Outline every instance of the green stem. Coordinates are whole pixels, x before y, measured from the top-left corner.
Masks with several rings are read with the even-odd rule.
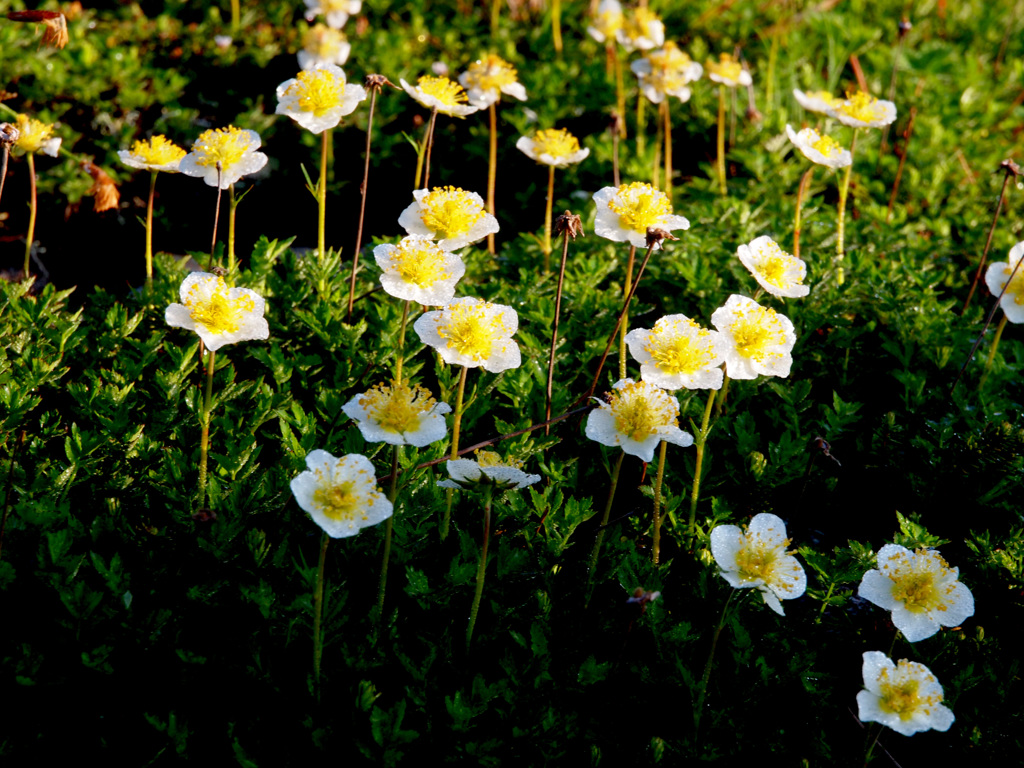
[[[696,511],[699,497],[704,450],[709,430],[710,417],[717,392],[712,389],[709,393],[703,416],[701,427],[694,439],[696,450],[696,459],[694,479],[691,495],[691,501],[687,532],[692,547],[695,534],[695,525]]]
[[[613,48],[615,55],[616,91],[616,101],[619,118],[618,125],[620,139],[627,139],[625,97],[624,74],[622,57],[619,55],[617,50]]]
[[[984,386],[994,360],[998,346],[1000,342],[1003,331],[1007,324],[1008,319],[1006,314],[1004,313],[997,328],[987,360],[983,374],[979,383],[979,390],[981,390]]]
[[[231,27],[233,35],[237,35],[240,28],[240,0],[231,0],[230,4],[231,14]]]
[[[663,112],[664,136],[664,148],[665,176],[664,189],[668,199],[669,204],[671,207],[673,195],[673,186],[672,182],[673,172],[672,149],[672,135],[670,111],[670,101],[667,95],[661,106]]]
[[[561,30],[561,0],[552,0],[552,25],[553,41],[556,53],[560,58],[563,48],[563,44]]]
[[[765,114],[769,113],[773,108],[775,76],[781,32],[777,32],[772,37],[767,68],[765,106]]]
[[[325,567],[327,549],[330,539],[325,532],[322,538],[314,596],[314,614],[313,633],[314,649],[313,653],[314,673],[314,685],[319,688],[323,638],[321,626],[323,609],[324,581]]]
[[[563,232],[563,244],[556,295],[549,359],[546,393],[545,421],[550,421],[553,395],[553,378],[555,363],[555,353],[557,344],[561,301],[562,297],[569,238],[571,233],[568,225]],[[550,425],[546,425],[545,430],[545,436],[550,435]]]
[[[793,255],[798,258],[800,257],[801,214],[803,199],[814,171],[813,163],[802,176],[798,188],[794,222],[793,245],[794,250]]]
[[[725,85],[719,85],[719,92],[718,128],[717,139],[717,167],[719,182],[720,194],[724,196],[727,192],[726,185],[725,152],[725,109],[726,105],[725,92],[726,88]]]
[[[146,277],[147,287],[151,287],[153,275],[153,258],[152,241],[153,215],[155,195],[155,189],[158,171],[152,171],[150,187],[147,205],[146,224],[145,258],[146,268]]]
[[[404,341],[411,302],[411,300],[405,300],[400,327],[397,348],[396,376],[395,378],[396,384],[400,385],[402,381],[404,358]]]
[[[235,256],[235,231],[237,200],[236,198],[234,184],[228,186],[229,202],[229,218],[228,241],[228,264],[227,271],[229,276],[234,274],[236,265]]]
[[[705,666],[698,695],[697,703],[694,712],[695,741],[697,739],[702,712],[713,664],[713,660],[720,634],[724,626],[731,599],[737,590],[733,589],[730,592],[725,604],[719,621],[714,633],[711,648]]]
[[[638,91],[637,97],[636,120],[636,150],[638,155],[644,155],[646,146],[646,121],[645,106],[646,98],[642,91]]]
[[[467,630],[466,640],[467,650],[469,649],[481,602],[484,585],[489,544],[489,540],[491,525],[491,514],[493,486],[488,484],[483,487],[484,499],[484,514],[482,547],[480,560],[477,573],[475,595],[471,610],[470,620]]]
[[[491,36],[495,37],[497,34],[499,23],[501,6],[502,0],[492,0],[491,3],[490,16]]]
[[[370,166],[372,130],[373,119],[377,94],[380,90],[380,86],[375,85],[370,87],[370,102],[366,141],[363,182],[360,188],[361,201],[356,244],[353,254],[353,260],[350,278],[347,321],[351,323],[351,319],[355,297],[356,276],[362,242],[368,181]],[[418,166],[417,173],[417,181],[420,173]]]
[[[878,741],[881,734],[884,728],[883,724],[878,724],[874,738],[869,746],[865,755],[864,766],[866,767],[869,763],[873,750]]]
[[[23,272],[23,279],[28,279],[30,275],[31,261],[31,257],[37,214],[37,192],[36,177],[34,161],[34,154],[30,151],[26,156],[28,166],[30,181],[30,215],[26,239],[26,243]]]
[[[660,507],[662,499],[662,486],[667,453],[667,442],[663,440],[660,444],[658,465],[654,488],[653,507],[653,522],[654,526],[653,535],[652,558],[653,564],[659,564],[660,552],[660,536],[661,522]]]
[[[318,225],[317,242],[320,269],[319,290],[322,295],[325,291],[325,275],[327,258],[325,240],[326,206],[326,195],[328,164],[328,151],[330,140],[331,130],[327,129],[321,132],[321,157],[319,182],[317,188],[318,214]]]
[[[464,397],[464,391],[469,367],[463,366],[461,372],[457,391],[453,422],[452,437],[450,460],[458,459],[458,452]],[[454,489],[448,489],[446,496],[446,508],[441,529],[441,537],[442,541],[446,539],[449,532]]]
[[[845,271],[842,263],[845,257],[844,241],[845,237],[845,213],[850,183],[852,174],[853,158],[857,136],[857,129],[855,128],[852,135],[850,151],[851,155],[851,163],[847,167],[840,187],[839,194],[837,229],[836,256],[835,260],[837,265],[837,284],[842,285],[845,280]]]
[[[427,134],[425,156],[423,172],[423,188],[429,189],[429,182],[431,158],[432,149],[436,120],[438,112],[435,107],[431,113]]]
[[[588,581],[588,601],[589,599],[589,584],[593,584],[600,550],[610,517],[625,452],[621,450],[612,471],[611,480],[607,502],[603,513],[599,530],[596,537],[594,547],[591,554]]]
[[[724,410],[729,387],[730,379],[727,373],[724,373],[723,382],[720,392],[720,396],[717,401],[715,411],[717,416],[721,416]]]
[[[619,379],[625,379],[627,371],[627,351],[626,336],[628,332],[629,315],[628,314],[628,298],[622,313],[620,326],[619,373]],[[632,289],[632,276],[635,259],[636,246],[631,245],[628,259],[624,285],[624,296],[630,297]]]
[[[487,191],[487,210],[493,217],[495,214],[495,197],[497,154],[497,122],[496,103],[492,103],[489,107],[489,157]],[[495,236],[492,232],[487,239],[488,254],[495,255]]]
[[[550,254],[552,250],[551,241],[552,218],[555,174],[555,166],[551,165],[549,168],[548,191],[546,204],[544,228],[544,237],[542,247],[544,259],[544,275],[549,271],[550,263]]]
[[[392,515],[388,517],[385,523],[385,540],[379,584],[376,621],[378,628],[383,621],[387,577],[391,546],[394,515],[396,510],[394,506],[397,495],[397,484],[401,445],[393,445],[393,451],[391,477],[391,484],[388,497],[393,506]]]
[[[207,356],[207,376],[201,418],[201,433],[200,456],[198,486],[198,508],[202,509],[206,506],[207,470],[209,435],[213,382],[215,366],[215,350],[209,350]]]

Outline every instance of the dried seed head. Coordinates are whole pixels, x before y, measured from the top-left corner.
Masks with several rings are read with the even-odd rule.
[[[365,77],[364,85],[367,90],[374,89],[380,89],[387,85],[400,90],[400,88],[389,81],[386,76],[379,74],[370,74]]]
[[[912,28],[912,24],[908,18],[903,17],[898,25],[899,38],[902,39],[907,35]]]
[[[1001,162],[1000,167],[1009,174],[1011,174],[1015,177],[1021,175],[1021,167],[1011,159],[1006,159]]]
[[[98,213],[117,208],[119,203],[119,193],[113,179],[100,168],[88,161],[82,164],[83,169],[93,178],[94,183],[86,193],[94,196],[94,211]]]
[[[35,11],[28,11],[9,12],[6,17],[12,21],[43,23],[45,27],[41,42],[59,49],[64,48],[69,41],[66,20],[61,12],[33,10]]]
[[[665,239],[674,240],[679,239],[668,231],[652,227],[648,227],[646,231],[646,240],[648,249],[656,246],[660,247]]]
[[[554,229],[557,234],[567,233],[574,239],[579,235],[585,235],[583,230],[580,216],[574,214],[567,210],[563,214],[557,217],[554,224]]]
[[[10,123],[4,122],[0,124],[0,143],[8,149],[20,139],[20,131],[16,126]]]
[[[613,135],[620,133],[622,125],[622,118],[618,112],[614,111],[610,114],[609,129]]]

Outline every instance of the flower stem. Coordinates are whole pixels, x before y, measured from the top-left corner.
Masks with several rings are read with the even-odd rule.
[[[396,375],[395,380],[397,384],[401,384],[402,380],[404,359],[404,341],[411,302],[411,300],[406,300],[404,304],[402,319],[401,319],[397,349]]]
[[[619,151],[620,132],[618,126],[622,119],[618,119],[613,122],[612,133],[613,154],[612,158],[613,164],[613,183],[616,187],[620,187]]]
[[[701,427],[694,439],[696,450],[696,459],[694,479],[691,495],[690,511],[687,529],[687,534],[692,547],[695,534],[695,527],[696,509],[698,504],[705,444],[710,430],[709,423],[713,405],[717,394],[716,390],[711,389],[709,393],[703,416]]]
[[[231,22],[232,35],[237,35],[240,28],[240,0],[230,0]]]
[[[798,188],[794,222],[793,245],[793,255],[798,258],[800,257],[801,214],[804,195],[805,195],[814,171],[813,163],[802,176]]]
[[[563,49],[563,44],[561,30],[561,0],[552,0],[552,10],[551,14],[552,24],[553,43],[557,55],[560,57]]]
[[[151,287],[153,275],[153,259],[152,240],[153,216],[155,193],[155,189],[158,171],[151,171],[150,187],[147,205],[146,224],[145,259],[147,287]]]
[[[221,185],[222,169],[220,161],[218,161],[216,166],[217,174],[217,187],[214,224],[213,228],[211,241],[210,260],[206,271],[210,273],[215,265],[215,256],[219,225],[219,216],[221,203],[222,191]]]
[[[720,634],[724,626],[731,599],[737,590],[731,590],[725,604],[719,621],[714,633],[711,648],[705,665],[694,713],[695,740],[697,739],[704,702],[712,669],[714,656]]]
[[[496,103],[492,103],[489,107],[489,157],[487,191],[487,210],[493,217],[495,214],[495,197],[497,154],[497,120]],[[495,255],[495,238],[494,233],[490,233],[487,238],[488,254]]]
[[[325,235],[326,213],[326,196],[328,161],[328,150],[330,143],[331,130],[327,129],[321,132],[321,152],[320,175],[317,187],[318,219],[317,243],[320,268],[319,290],[322,295],[326,289],[324,273],[327,257],[326,252]]]
[[[622,58],[618,55],[618,51],[613,48],[613,53],[615,61],[616,87],[616,97],[617,111],[620,118],[618,122],[618,130],[620,139],[627,139],[626,120],[625,93],[623,63]]]
[[[668,201],[671,207],[673,192],[673,187],[672,180],[673,174],[672,151],[672,135],[669,98],[666,96],[661,107],[663,114],[664,132],[664,147],[665,177],[664,190],[668,198]]]
[[[610,517],[621,469],[626,453],[621,450],[612,471],[608,497],[590,559],[588,581],[587,598],[589,602],[590,585],[592,585],[595,575],[600,549]]]
[[[391,548],[394,512],[388,517],[385,523],[385,540],[379,584],[376,623],[378,629],[383,621],[387,575]],[[394,445],[393,450],[391,474],[391,484],[388,497],[394,507],[395,500],[397,496],[397,484],[401,445]]]
[[[718,128],[717,139],[717,167],[719,182],[720,194],[724,196],[727,192],[726,185],[725,150],[725,108],[726,104],[725,93],[726,88],[725,85],[719,85],[719,92]]]
[[[627,370],[627,346],[625,338],[628,332],[628,312],[629,302],[627,298],[620,320],[619,379],[625,379]],[[631,298],[633,293],[632,284],[632,275],[635,259],[636,247],[631,244],[623,288],[624,295]]]
[[[549,361],[546,391],[546,400],[545,421],[550,421],[551,417],[553,390],[553,377],[555,362],[555,354],[557,343],[560,311],[569,239],[571,231],[567,226],[563,231],[563,245],[556,294],[556,301],[552,329],[552,335],[549,356]],[[550,424],[545,429],[545,436],[550,435]],[[554,169],[552,165],[552,179]]]
[[[993,219],[991,223],[983,253],[960,315],[962,315],[967,311],[985,266],[998,219],[1003,206],[1010,177],[1014,175],[1011,164],[1004,160],[1003,167],[1005,174]]]
[[[1008,318],[1004,312],[996,331],[988,357],[985,366],[984,372],[979,382],[978,390],[981,390],[984,386],[991,368],[1003,331],[1007,324]]]
[[[662,498],[662,486],[667,453],[667,442],[663,440],[660,445],[658,465],[654,488],[653,509],[653,525],[654,523],[652,554],[652,561],[656,566],[659,562],[660,550],[660,540],[661,520],[660,509]]]
[[[900,158],[887,209],[886,224],[890,222],[906,162],[911,138],[917,111],[916,107],[912,107],[910,113],[907,126],[903,134],[904,139],[903,150],[899,155]]]
[[[491,0],[490,16],[491,36],[495,37],[497,34],[499,23],[501,6],[502,0]]]
[[[10,151],[10,145],[5,141],[0,143],[0,200],[2,200],[2,195],[7,172],[8,163]]]
[[[493,486],[488,484],[483,486],[484,504],[483,536],[480,560],[477,573],[475,595],[471,610],[470,620],[467,630],[466,640],[467,650],[470,646],[474,629],[478,614],[484,586],[491,525],[491,514]]]
[[[464,391],[469,367],[463,366],[461,372],[457,391],[453,422],[452,437],[450,460],[458,459],[458,450],[464,399]],[[440,534],[442,541],[446,539],[449,532],[454,489],[448,489],[446,496],[446,508]]]
[[[836,251],[837,277],[837,284],[842,285],[845,280],[845,273],[842,263],[845,256],[844,244],[845,226],[845,213],[853,165],[853,157],[858,131],[854,127],[852,136],[850,149],[851,157],[851,163],[847,166],[839,192]]]
[[[879,724],[877,727],[876,733],[867,750],[865,756],[864,764],[865,768],[869,763],[874,748],[878,742],[880,735],[884,728],[883,724]]]
[[[645,106],[646,98],[642,91],[638,91],[637,97],[636,120],[636,151],[638,155],[644,154],[646,146],[646,121]]]
[[[319,684],[322,654],[322,644],[323,640],[321,626],[322,622],[325,566],[327,549],[330,539],[325,532],[322,537],[314,596],[313,646],[314,686],[318,690]]]
[[[423,179],[423,188],[429,189],[429,183],[431,156],[435,126],[438,112],[436,108],[432,110],[427,132]]]
[[[229,275],[233,275],[235,268],[235,227],[237,202],[235,193],[234,184],[228,186],[229,199],[228,262],[227,271]]]
[[[543,270],[545,275],[549,271],[550,265],[550,254],[552,250],[551,240],[552,217],[554,192],[555,166],[551,165],[549,168],[548,191],[546,203],[544,230],[544,237],[542,245],[542,249],[544,257]]]
[[[201,433],[200,456],[198,484],[198,508],[202,509],[206,506],[207,468],[209,434],[213,381],[215,366],[215,350],[209,350],[207,356],[207,376],[201,416]]]
[[[362,241],[371,153],[372,126],[377,94],[381,90],[381,86],[370,84],[370,101],[367,131],[363,181],[360,189],[361,199],[356,244],[353,254],[352,268],[350,277],[347,319],[350,323],[355,297],[356,276]]]
[[[34,153],[29,152],[26,156],[29,171],[30,189],[30,214],[27,234],[26,237],[26,246],[24,259],[23,278],[27,280],[30,275],[31,257],[37,213],[37,192],[36,177],[34,161]]]

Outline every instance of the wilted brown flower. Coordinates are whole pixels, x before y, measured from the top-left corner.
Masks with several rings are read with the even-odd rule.
[[[34,11],[24,11],[8,12],[7,18],[14,21],[42,23],[45,27],[41,41],[58,49],[64,48],[69,40],[66,19],[62,13],[53,11],[32,10]]]
[[[92,177],[94,182],[87,193],[94,197],[94,211],[98,213],[117,208],[119,201],[119,192],[112,178],[100,168],[88,161],[83,164],[83,169]]]

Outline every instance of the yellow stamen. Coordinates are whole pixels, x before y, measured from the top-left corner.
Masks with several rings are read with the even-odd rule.
[[[131,153],[138,161],[147,165],[167,165],[183,158],[186,154],[185,150],[167,139],[162,135],[156,135],[147,140],[136,140],[131,149]]]
[[[435,98],[443,105],[449,107],[468,102],[468,98],[462,86],[446,77],[424,76],[417,81],[417,87],[423,94]]]
[[[20,137],[14,145],[25,152],[36,152],[40,150],[44,142],[49,139],[53,131],[53,126],[19,113],[16,117]]]
[[[820,135],[817,140],[812,143],[811,147],[826,157],[831,157],[834,153],[838,153],[842,149],[840,144],[827,135]]]
[[[780,581],[781,575],[776,573],[776,569],[781,563],[788,541],[781,546],[777,545],[770,545],[758,534],[748,535],[744,545],[736,555],[737,568],[741,578],[750,581],[760,580],[767,584],[774,584]]]
[[[882,566],[883,573],[894,582],[892,593],[893,598],[903,603],[909,611],[916,613],[947,610],[946,599],[953,589],[952,581],[945,589],[939,584],[943,577],[954,575],[946,562],[936,553],[920,549],[915,557],[903,552],[886,561]]]
[[[736,350],[741,356],[763,363],[769,358],[776,358],[781,355],[772,349],[785,343],[785,330],[776,312],[769,308],[757,306],[739,309],[731,330]]]
[[[791,255],[782,250],[775,241],[768,241],[762,246],[760,251],[754,251],[755,257],[755,266],[758,273],[765,281],[779,288],[787,288],[794,284],[794,281],[787,279],[787,273],[797,260]]]
[[[654,360],[659,369],[670,375],[693,374],[706,368],[714,361],[715,355],[710,332],[688,318],[683,321],[674,321],[670,323],[658,323],[648,336],[644,349]]]
[[[658,17],[647,8],[639,7],[629,16],[624,18],[622,24],[622,28],[629,40],[634,42],[642,38],[647,37],[650,33],[650,27],[652,23],[658,21]]]
[[[361,488],[359,479],[342,481],[334,484],[331,479],[326,477],[322,469],[318,469],[313,471],[318,485],[313,494],[313,502],[327,518],[337,521],[347,521],[350,527],[354,527],[356,519],[367,520],[366,510],[379,495],[376,491],[365,492],[365,488]],[[366,473],[360,470],[361,475]]]
[[[1006,289],[1005,296],[1012,296],[1015,304],[1020,305],[1024,304],[1024,268],[1021,268],[1016,271],[1009,285]],[[1004,269],[1004,275],[1008,278],[1013,272],[1013,268],[1008,264]]]
[[[881,107],[879,100],[864,92],[857,92],[848,96],[847,100],[838,105],[839,112],[861,122],[871,122],[880,118],[884,115],[884,111]]]
[[[460,188],[448,186],[433,189],[419,201],[422,210],[421,218],[427,228],[438,235],[439,239],[447,239],[468,233],[484,215],[482,204],[471,198],[469,193]]]
[[[652,70],[646,78],[656,90],[662,93],[679,90],[688,83],[687,70],[693,62],[685,52],[680,51],[674,43],[668,42],[661,51],[652,52],[648,57]]]
[[[642,441],[658,433],[662,427],[678,426],[679,407],[676,400],[663,391],[638,382],[632,382],[610,393],[610,409],[614,416],[617,431],[638,442]]]
[[[218,335],[236,333],[241,326],[247,314],[256,310],[253,298],[247,294],[232,299],[228,294],[228,289],[222,277],[214,277],[215,283],[212,291],[207,298],[203,285],[198,283],[192,285],[184,302],[194,322],[202,324],[210,333]]]
[[[244,155],[250,150],[250,139],[247,133],[240,129],[232,126],[225,128],[211,129],[202,133],[193,146],[192,151],[196,154],[196,164],[205,167],[215,167],[219,161],[222,169],[228,169],[241,160]]]
[[[922,679],[911,675],[920,675],[920,671],[913,668],[923,666],[901,658],[897,665],[891,680],[889,669],[882,669],[878,680],[881,693],[879,708],[885,713],[898,715],[901,720],[908,721],[920,710],[929,715],[931,708],[941,704],[943,698],[941,694],[937,695],[922,696],[920,690]],[[935,678],[930,675],[926,675],[923,682],[934,682]]]
[[[447,252],[434,243],[421,240],[403,240],[390,255],[391,266],[404,281],[425,289],[450,276],[449,270],[446,263],[448,258]]]
[[[534,150],[538,155],[545,154],[557,159],[567,157],[579,152],[580,146],[577,138],[565,129],[547,129],[537,131],[533,138]]]
[[[494,54],[490,54],[483,59],[470,64],[467,70],[467,84],[471,87],[487,92],[492,91],[500,91],[502,86],[513,85],[517,80],[517,71],[511,64]]]
[[[512,335],[510,330],[505,328],[501,315],[489,310],[493,305],[486,303],[477,304],[464,302],[457,304],[449,305],[444,311],[437,326],[438,335],[447,341],[448,346],[460,354],[479,362],[488,359],[491,355],[494,344],[499,337]]]
[[[620,186],[616,194],[609,203],[609,208],[619,215],[620,225],[623,229],[643,233],[650,227],[658,225],[662,217],[671,214],[671,208],[666,194],[647,183],[636,182],[626,185]]]
[[[333,61],[338,58],[344,37],[340,30],[333,29],[323,24],[317,24],[309,29],[303,39],[303,48],[316,58],[322,60]]]
[[[313,113],[316,117],[320,117],[330,110],[342,106],[345,89],[345,82],[344,77],[340,77],[327,69],[317,69],[299,73],[294,83],[288,87],[285,94],[296,97],[298,106],[301,111]]]
[[[720,53],[719,63],[709,59],[706,63],[706,68],[710,74],[715,74],[730,82],[734,83],[738,82],[742,74],[743,69],[741,64],[733,58],[732,54],[724,53]]]
[[[479,450],[475,452],[477,464],[481,467],[500,467],[521,468],[523,462],[511,459],[505,460],[496,452],[483,450]]]
[[[434,409],[436,402],[427,390],[421,387],[408,384],[391,382],[391,385],[379,384],[358,398],[358,402],[365,410],[370,419],[386,431],[401,434],[418,430],[421,417]]]

